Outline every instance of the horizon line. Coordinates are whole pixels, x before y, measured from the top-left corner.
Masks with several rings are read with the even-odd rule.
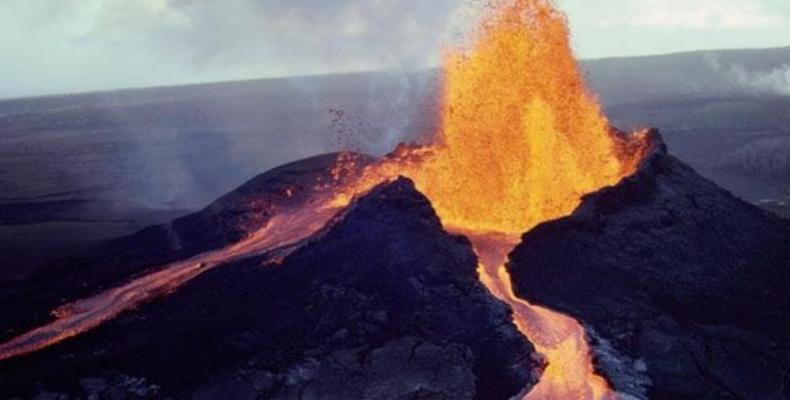
[[[128,86],[104,89],[89,89],[70,92],[60,92],[26,95],[14,95],[7,97],[0,96],[0,102],[47,99],[64,97],[98,95],[105,94],[117,94],[162,89],[185,88],[262,81],[274,81],[290,79],[304,79],[347,75],[381,73],[412,73],[433,71],[441,67],[439,66],[417,69],[366,69],[343,71],[331,71],[308,74],[286,75],[278,75],[221,80],[211,80],[155,85]],[[715,52],[728,52],[761,51],[790,49],[790,45],[785,46],[754,47],[734,48],[702,49],[640,55],[609,56],[585,58],[579,58],[579,63],[615,60],[640,59],[686,55]]]

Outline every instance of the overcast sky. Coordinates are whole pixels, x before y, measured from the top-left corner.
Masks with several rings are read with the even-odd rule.
[[[439,43],[451,41],[469,18],[459,5],[470,0],[0,0],[0,98],[128,87],[389,68],[421,68],[436,64]],[[557,0],[571,20],[576,53],[583,58],[653,54],[700,49],[790,46],[790,0]]]

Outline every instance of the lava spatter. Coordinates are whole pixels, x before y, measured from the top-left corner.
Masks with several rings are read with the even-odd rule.
[[[583,327],[571,318],[528,303],[516,297],[504,264],[520,235],[541,223],[570,214],[581,202],[582,196],[614,184],[634,173],[649,147],[645,132],[624,136],[611,129],[596,100],[587,90],[571,49],[566,18],[547,0],[513,0],[498,3],[483,20],[469,47],[448,50],[445,56],[441,125],[434,144],[420,147],[402,147],[381,162],[367,168],[361,179],[349,186],[339,198],[341,203],[383,181],[402,174],[414,180],[418,189],[428,197],[447,229],[468,235],[481,261],[480,278],[494,295],[512,307],[516,325],[547,359],[548,366],[540,382],[526,398],[531,399],[606,399],[615,396],[603,378],[595,374]]]

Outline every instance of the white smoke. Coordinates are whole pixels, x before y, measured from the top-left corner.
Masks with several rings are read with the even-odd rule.
[[[790,65],[784,63],[781,67],[775,68],[767,72],[763,72],[740,75],[742,78],[742,82],[746,87],[750,87],[758,91],[782,95],[786,96],[790,96]]]
[[[720,85],[719,89],[740,91],[744,91],[756,94],[765,94],[785,96],[790,96],[790,64],[786,63],[776,66],[770,69],[750,69],[741,64],[733,62],[726,62],[720,59],[714,52],[705,57],[709,68],[718,75],[717,79]]]

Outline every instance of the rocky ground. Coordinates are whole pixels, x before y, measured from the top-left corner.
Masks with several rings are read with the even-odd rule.
[[[663,149],[656,151],[637,174],[614,187],[586,197],[581,207],[571,216],[545,224],[528,233],[511,255],[509,266],[518,296],[566,313],[584,322],[599,351],[597,360],[603,373],[611,379],[616,389],[641,397],[656,399],[790,399],[790,293],[790,223],[742,201],[703,178]]]
[[[328,154],[285,165],[255,177],[237,189],[218,199],[199,212],[162,224],[146,228],[135,234],[84,249],[68,258],[52,263],[23,283],[0,284],[0,315],[8,316],[0,319],[0,339],[12,336],[48,320],[50,311],[63,303],[86,297],[102,289],[116,286],[127,281],[132,277],[162,265],[235,242],[265,224],[275,211],[289,205],[294,206],[302,203],[313,188],[321,181],[328,182],[332,180],[330,171],[337,161],[338,154]],[[355,155],[361,168],[365,163],[366,157]]]
[[[493,299],[477,279],[475,257],[466,238],[446,234],[428,201],[405,178],[380,187],[356,202],[338,221],[276,264],[265,254],[212,269],[171,294],[125,314],[94,331],[35,354],[0,363],[0,396],[55,398],[234,398],[507,399],[538,381],[543,362],[512,324],[509,308]],[[525,235],[508,263],[518,296],[568,314],[586,325],[599,370],[625,398],[676,399],[790,399],[790,322],[790,223],[737,198],[702,177],[668,153],[656,131],[657,147],[637,173],[619,184],[588,196],[571,216],[543,224]],[[0,328],[5,339],[48,320],[48,312],[56,306],[117,284],[159,265],[232,243],[263,225],[278,210],[305,202],[316,182],[327,179],[337,153],[289,164],[255,178],[197,213],[91,250],[25,284],[8,286],[0,292]],[[359,168],[371,159],[354,154]]]
[[[507,399],[536,382],[542,363],[532,347],[514,327],[508,307],[494,299],[478,281],[475,256],[467,239],[446,233],[426,198],[416,191],[410,181],[403,179],[380,187],[354,204],[340,221],[280,262],[272,265],[265,254],[208,271],[174,293],[115,320],[94,331],[34,355],[0,363],[0,396],[44,394],[54,396],[112,398],[266,398],[289,399]],[[248,195],[272,193],[274,187],[265,175],[217,203],[227,206]],[[214,245],[216,239],[197,229],[192,237],[184,237],[185,248]],[[123,246],[146,245],[146,234],[156,238],[157,227],[152,232],[122,241]],[[217,216],[216,212],[192,217],[196,228],[207,214]],[[2,319],[11,318],[12,309],[4,309]],[[222,211],[235,215],[232,208],[222,207]],[[320,165],[320,159],[302,165]]]

